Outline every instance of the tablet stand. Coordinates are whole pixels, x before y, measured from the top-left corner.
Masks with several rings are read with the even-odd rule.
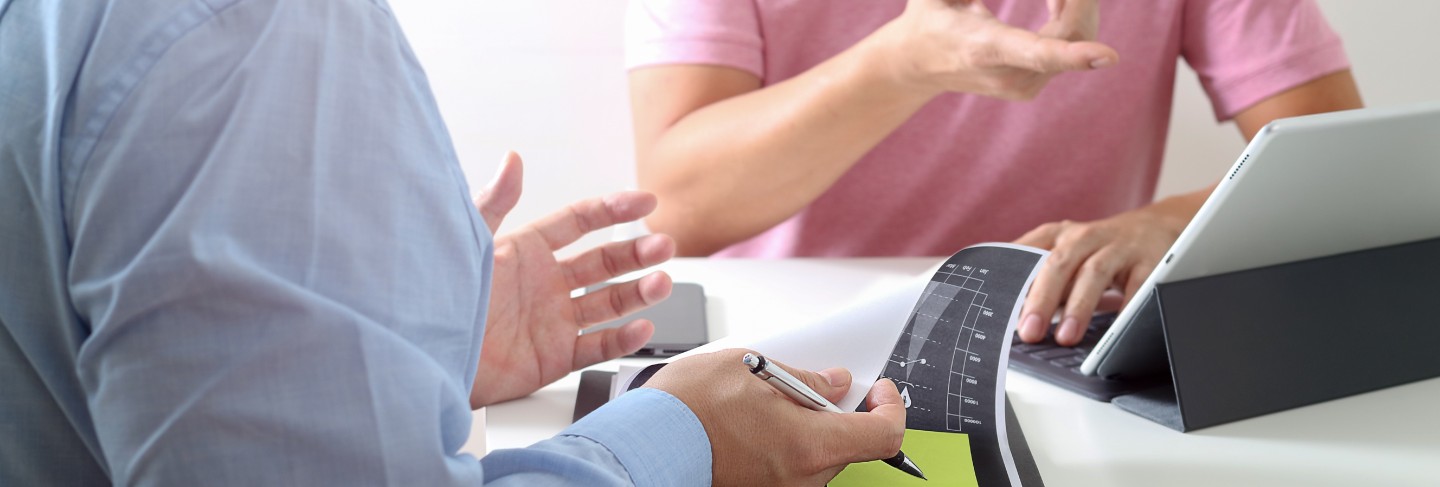
[[[1164,386],[1112,399],[1117,406],[1179,431],[1189,431],[1433,377],[1440,376],[1440,320],[1436,312],[1440,299],[1440,239],[1434,239],[1159,285],[1151,299],[1161,325],[1171,380]]]

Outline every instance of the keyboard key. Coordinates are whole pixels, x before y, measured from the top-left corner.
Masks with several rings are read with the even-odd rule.
[[[1075,356],[1065,357],[1049,361],[1051,364],[1063,368],[1071,368],[1078,367],[1083,361],[1085,357],[1077,355]]]
[[[1024,353],[1031,353],[1042,350],[1056,348],[1056,344],[1043,342],[1039,343],[1025,343],[1017,341],[1012,344],[1012,349]]]
[[[1051,360],[1063,357],[1075,356],[1078,352],[1074,349],[1057,347],[1049,350],[1044,350],[1029,354],[1032,356],[1044,360]]]

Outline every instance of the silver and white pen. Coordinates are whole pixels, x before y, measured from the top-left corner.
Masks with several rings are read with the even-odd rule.
[[[844,411],[782,368],[766,360],[764,356],[748,353],[741,359],[752,373],[797,402],[812,410],[840,413]],[[901,451],[894,456],[882,461],[906,473],[924,480],[928,480],[918,466]]]

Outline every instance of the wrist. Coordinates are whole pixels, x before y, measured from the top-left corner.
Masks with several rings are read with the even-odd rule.
[[[1199,191],[1167,197],[1141,209],[1143,211],[1149,214],[1163,227],[1177,235],[1187,226],[1207,198],[1210,188]]]
[[[860,76],[866,77],[875,88],[898,97],[926,102],[946,92],[923,68],[923,64],[917,60],[918,50],[908,47],[907,27],[901,17],[890,21],[858,43],[852,50]]]

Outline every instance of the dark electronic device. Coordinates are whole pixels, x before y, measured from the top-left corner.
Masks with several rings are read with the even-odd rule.
[[[706,317],[706,300],[703,289],[699,284],[678,282],[673,284],[671,295],[663,301],[641,311],[587,329],[584,333],[591,333],[599,330],[618,327],[633,320],[644,318],[654,323],[654,334],[649,342],[631,356],[650,357],[667,357],[679,354],[708,342],[708,327]],[[587,293],[594,292],[605,286],[604,285],[587,288]]]

